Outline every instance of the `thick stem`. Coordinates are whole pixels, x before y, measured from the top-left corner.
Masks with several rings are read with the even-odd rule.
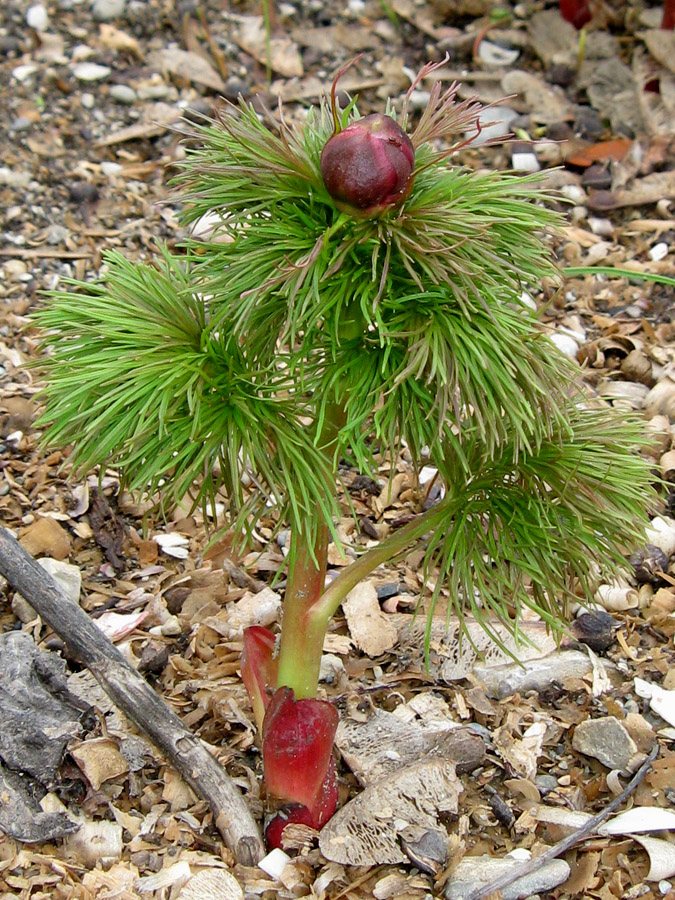
[[[315,696],[318,683],[320,662],[327,623],[323,623],[312,614],[313,607],[321,595],[325,581],[328,541],[328,526],[321,525],[312,551],[305,533],[291,535],[289,577],[285,595],[280,647],[277,687],[286,686],[293,688],[297,699]]]
[[[277,687],[286,686],[294,690],[296,699],[316,697],[323,644],[330,617],[315,613],[325,585],[328,546],[330,534],[328,523],[316,523],[314,529],[308,521],[308,527],[301,533],[292,533],[289,557],[289,575],[284,601],[284,608],[280,643]],[[330,482],[326,486],[327,491],[336,492],[337,441],[339,432],[346,420],[345,403],[347,388],[336,389],[336,398],[326,406],[317,443],[331,464]],[[354,307],[344,312],[339,329],[340,340],[349,341],[358,338],[363,329],[363,319],[360,309]],[[314,535],[312,544],[308,539],[308,534]]]

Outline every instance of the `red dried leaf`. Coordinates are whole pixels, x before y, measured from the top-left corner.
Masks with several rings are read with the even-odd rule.
[[[633,142],[631,139],[614,139],[597,143],[576,152],[565,158],[566,163],[571,165],[585,168],[596,162],[601,162],[609,160],[619,161],[623,159],[631,149]]]
[[[277,660],[273,656],[275,644],[275,638],[271,631],[261,626],[252,626],[244,630],[241,663],[242,678],[252,704],[257,727],[261,732],[266,709],[270,701],[272,691],[276,688],[278,665]]]
[[[311,810],[317,810],[331,766],[333,744],[338,722],[338,713],[331,703],[315,699],[294,700],[294,691],[287,687],[280,687],[274,695],[264,716],[262,746],[265,780],[268,792],[275,797],[304,805]]]

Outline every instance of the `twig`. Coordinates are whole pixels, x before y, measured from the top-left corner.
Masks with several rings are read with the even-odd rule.
[[[114,702],[152,741],[169,760],[198,795],[207,801],[214,815],[215,825],[238,862],[251,867],[265,854],[259,831],[242,796],[229,775],[198,738],[186,728],[180,719],[161,699],[78,605],[65,596],[56,582],[27,552],[6,529],[0,527],[0,572],[27,601],[64,642],[69,652],[89,669]]]
[[[542,854],[530,860],[516,870],[508,872],[489,883],[476,889],[465,896],[465,900],[483,900],[487,897],[502,890],[517,880],[538,870],[550,861],[560,856],[575,845],[597,831],[598,827],[633,793],[648,772],[659,751],[659,746],[656,742],[645,761],[621,793],[606,807],[599,813],[591,818],[577,831],[552,846]]]

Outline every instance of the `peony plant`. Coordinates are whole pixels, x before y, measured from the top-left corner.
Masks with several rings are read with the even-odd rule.
[[[224,504],[231,533],[244,544],[261,518],[291,531],[280,634],[256,626],[245,631],[241,669],[260,736],[267,794],[275,803],[266,838],[275,847],[289,821],[321,828],[336,808],[337,785],[333,746],[338,717],[333,704],[317,696],[322,649],[328,624],[349,592],[374,569],[422,546],[424,572],[433,577],[429,617],[444,589],[450,614],[475,617],[499,642],[498,624],[517,635],[523,612],[534,612],[553,628],[561,629],[569,599],[592,595],[598,564],[609,574],[623,564],[625,548],[641,537],[650,480],[639,423],[593,403],[578,386],[578,370],[549,340],[522,294],[557,276],[549,235],[560,223],[534,177],[472,170],[453,164],[453,153],[476,137],[485,118],[479,102],[457,100],[457,86],[432,85],[428,105],[413,128],[406,108],[361,117],[353,100],[342,110],[335,96],[341,70],[326,101],[299,126],[288,124],[282,109],[267,123],[245,102],[191,129],[178,183],[184,227],[208,218],[214,229],[208,240],[190,238],[172,251],[162,247],[150,265],[109,252],[101,280],[54,292],[35,316],[43,332],[46,443],[70,446],[74,470],[115,466],[125,487],[155,497],[163,511],[188,497],[194,505]],[[442,490],[437,502],[417,505],[408,522],[365,551],[326,584],[327,553],[340,515],[339,464],[375,478],[381,453],[436,467]],[[413,88],[436,67],[423,68]]]

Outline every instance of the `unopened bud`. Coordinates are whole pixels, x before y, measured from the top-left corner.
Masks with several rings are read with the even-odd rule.
[[[333,198],[340,204],[363,215],[375,215],[388,208],[395,206],[404,200],[411,186],[415,155],[414,147],[405,132],[391,117],[381,114],[371,114],[355,122],[329,139],[323,150],[321,158],[321,170],[325,186]]]

